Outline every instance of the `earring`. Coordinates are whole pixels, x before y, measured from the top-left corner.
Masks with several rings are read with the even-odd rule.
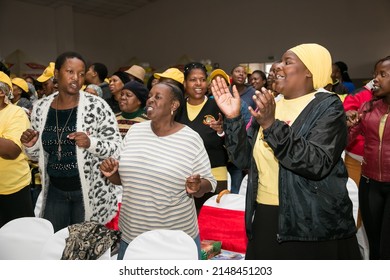
[[[171,110],[171,115],[173,115],[173,110]]]

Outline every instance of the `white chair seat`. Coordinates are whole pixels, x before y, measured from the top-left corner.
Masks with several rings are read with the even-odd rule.
[[[65,247],[66,242],[66,238],[69,236],[69,232],[67,227],[58,231],[51,236],[44,245],[42,249],[40,257],[44,260],[60,260],[62,256],[63,251]]]
[[[248,178],[248,174],[246,174],[243,179],[241,183],[239,193],[237,193],[244,196],[244,197],[246,196],[247,186]]]
[[[145,232],[134,239],[128,246],[125,253],[124,260],[194,260],[198,260],[198,250],[194,240],[184,232],[180,230],[153,230]]]
[[[31,217],[25,217],[12,220],[0,228],[0,259],[15,260],[36,260],[40,259],[40,253],[47,240],[55,233],[51,222],[43,218]]]
[[[358,210],[359,208],[358,186],[357,185],[353,179],[349,177],[347,183],[347,187],[348,193],[353,205],[353,216],[355,220],[355,225],[357,221]]]
[[[219,202],[217,201],[218,195],[215,195],[206,200],[204,204],[205,206],[209,206],[219,208],[233,210],[245,211],[245,196],[238,194],[227,193],[222,195],[221,194]]]

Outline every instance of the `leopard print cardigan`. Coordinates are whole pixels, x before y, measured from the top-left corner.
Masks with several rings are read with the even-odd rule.
[[[88,132],[91,144],[88,149],[76,147],[76,151],[84,204],[86,221],[95,221],[104,224],[110,221],[115,215],[117,211],[118,196],[122,190],[108,181],[100,172],[99,167],[102,161],[115,153],[122,141],[115,116],[108,104],[102,99],[93,95],[80,91],[79,105],[78,105],[76,126],[78,131]],[[39,100],[34,104],[31,116],[31,125],[33,129],[39,132],[39,139],[32,148],[26,148],[26,153],[30,159],[38,161],[41,176],[43,200],[41,207],[38,211],[41,218],[44,212],[45,204],[48,192],[49,180],[46,170],[48,156],[43,149],[41,135],[46,122],[49,108],[54,98],[59,93],[57,92],[49,96]]]

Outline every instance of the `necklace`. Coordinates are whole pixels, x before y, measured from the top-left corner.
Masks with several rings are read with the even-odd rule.
[[[62,149],[61,144],[62,146],[62,136],[67,125],[69,121],[75,107],[73,107],[61,131],[61,133],[59,133],[58,117],[58,98],[57,96],[56,103],[56,130],[58,142],[57,157],[59,162],[61,159],[61,155]]]

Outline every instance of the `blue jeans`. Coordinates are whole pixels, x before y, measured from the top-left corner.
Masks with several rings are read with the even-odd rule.
[[[234,165],[233,163],[229,162],[227,165],[227,169],[230,175],[231,179],[231,188],[230,192],[236,194],[238,194],[240,189],[241,184],[244,177],[243,171]]]
[[[51,185],[49,185],[48,195],[46,201],[44,212],[44,218],[49,220],[53,225],[55,233],[56,232],[70,225],[78,223],[84,222],[85,218],[85,212],[83,198],[81,190],[73,191],[63,191],[58,189]]]
[[[127,248],[129,244],[122,240],[121,240],[117,258],[119,260],[123,260],[124,255]],[[198,259],[201,260],[201,245],[199,233],[194,240],[195,244],[196,243],[198,250]]]
[[[30,189],[31,195],[33,206],[34,209],[36,205],[36,203],[42,188],[37,186],[38,187],[31,187]]]

